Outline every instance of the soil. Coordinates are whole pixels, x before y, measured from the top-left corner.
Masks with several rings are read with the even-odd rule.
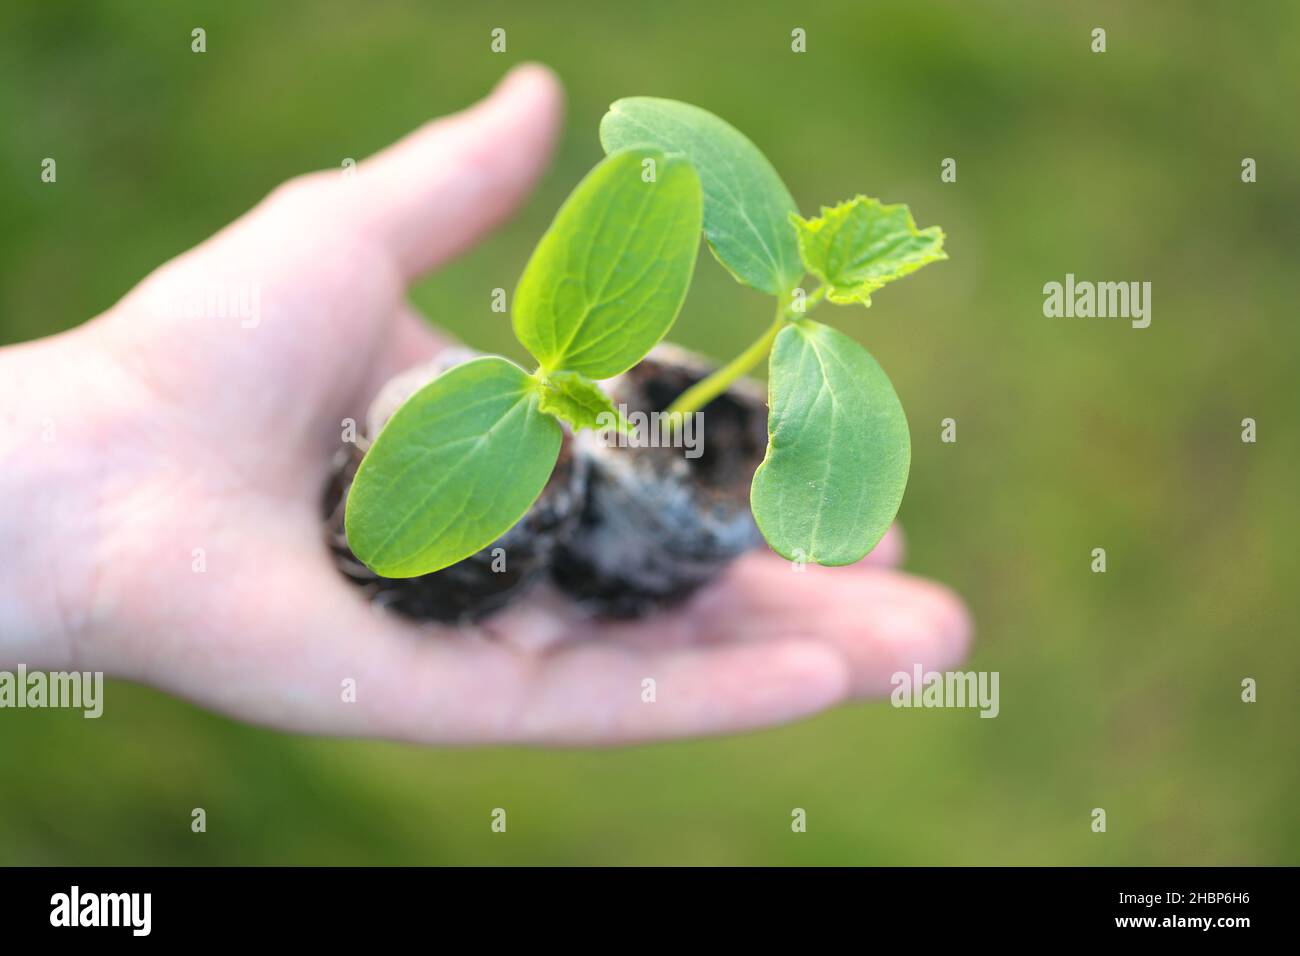
[[[692,458],[685,447],[610,447],[610,443],[586,431],[576,439],[579,451],[589,462],[586,500],[577,529],[560,543],[550,568],[554,584],[592,614],[621,618],[636,617],[682,602],[721,573],[733,559],[763,543],[750,511],[749,493],[753,475],[764,455],[767,443],[765,390],[753,381],[742,381],[704,407],[697,421],[701,455]],[[660,346],[643,362],[610,385],[611,398],[631,412],[661,412],[685,389],[712,371],[712,364],[675,346]]]
[[[500,610],[545,576],[555,546],[576,527],[585,492],[586,462],[576,457],[573,439],[566,432],[554,472],[538,500],[513,528],[481,551],[441,571],[413,578],[395,579],[379,576],[359,561],[348,547],[344,525],[346,496],[365,452],[356,444],[347,444],[337,453],[323,503],[327,543],[342,574],[366,591],[371,600],[413,619],[463,624],[478,621]],[[443,371],[479,355],[471,350],[455,346],[442,351],[434,361],[408,370],[388,381],[371,403],[366,418],[366,435],[374,437],[403,402]]]
[[[512,529],[483,550],[441,571],[413,578],[393,579],[379,576],[357,560],[347,544],[344,522],[346,495],[363,456],[355,446],[340,451],[325,495],[326,539],[340,572],[366,591],[372,601],[411,618],[449,623],[474,623],[503,608],[544,575],[558,541],[569,534],[580,518],[584,469],[575,457],[572,440],[566,435],[553,475],[536,503]]]
[[[368,443],[343,446],[337,454],[323,502],[326,539],[338,568],[376,602],[413,619],[455,623],[475,622],[505,607],[548,573],[554,585],[592,616],[634,618],[680,603],[721,574],[733,559],[763,543],[749,508],[751,479],[766,450],[766,395],[762,385],[746,379],[707,405],[695,419],[695,433],[652,428],[650,434],[667,442],[624,442],[584,432],[575,437],[566,432],[556,469],[537,502],[517,525],[487,548],[446,569],[416,578],[390,579],[375,574],[359,562],[348,547],[344,527],[346,496]],[[712,371],[712,364],[675,346],[661,345],[635,368],[606,385],[610,396],[627,414],[660,412],[688,387]],[[455,348],[431,364],[403,373],[387,383],[372,403],[367,418],[367,435],[374,435],[405,399],[442,371],[475,354]]]

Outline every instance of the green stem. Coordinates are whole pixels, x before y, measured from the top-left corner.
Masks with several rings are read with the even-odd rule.
[[[731,384],[761,362],[769,353],[777,336],[790,318],[805,314],[817,305],[824,294],[824,287],[820,287],[806,298],[803,313],[793,313],[790,308],[790,295],[779,297],[775,318],[763,335],[732,361],[690,387],[674,400],[665,412],[671,416],[680,416],[696,412],[727,390]]]

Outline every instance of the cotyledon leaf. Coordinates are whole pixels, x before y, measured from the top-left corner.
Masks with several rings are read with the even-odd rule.
[[[567,199],[526,265],[515,296],[513,322],[516,335],[548,372],[573,371],[594,379],[610,378],[635,365],[667,332],[675,320],[690,284],[698,251],[702,217],[701,185],[694,169],[682,157],[668,158],[658,151],[641,149],[611,155],[595,167]]]
[[[796,215],[791,217],[798,233],[799,250],[807,270],[824,282],[829,301],[841,304],[857,302],[869,307],[871,293],[892,281],[910,274],[928,263],[948,258],[943,250],[944,234],[937,225],[918,230],[906,204],[883,204],[875,199],[859,196],[832,207],[822,207],[821,217],[805,220]]]
[[[630,97],[614,101],[600,124],[600,139],[607,152],[638,146],[650,146],[686,156],[698,171],[704,194],[704,233],[714,256],[742,283],[769,294],[780,295],[793,290],[804,274],[790,217],[798,208],[779,175],[756,145],[728,123],[704,109],[678,101],[647,97]]]
[[[540,411],[539,383],[516,365],[496,356],[473,359],[440,375],[405,402],[388,421],[362,460],[347,499],[345,525],[349,547],[364,564],[385,577],[404,578],[430,573],[460,561],[492,543],[520,519],[544,489],[558,456],[563,431],[554,418]]]
[[[905,414],[889,379],[873,357],[852,339],[829,327],[806,319],[788,325],[777,336],[769,363],[769,443],[765,459],[755,474],[750,498],[756,522],[771,547],[784,558],[828,565],[850,564],[867,554],[887,531],[902,501],[910,464],[910,438]]]

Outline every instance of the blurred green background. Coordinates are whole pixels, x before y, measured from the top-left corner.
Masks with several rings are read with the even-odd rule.
[[[568,122],[556,162],[523,212],[481,247],[413,290],[420,307],[482,349],[519,353],[483,290],[513,282],[559,202],[601,154],[595,130],[608,102],[629,94],[689,99],[728,118],[770,155],[805,212],[859,192],[910,204],[920,225],[944,225],[952,259],[879,294],[870,312],[842,310],[828,316],[867,344],[892,376],[912,421],[915,463],[903,511],[913,571],[949,582],[970,600],[978,627],[971,668],[1001,671],[1001,716],[859,704],[795,726],[738,737],[608,751],[448,750],[294,737],[237,724],[143,688],[114,683],[101,721],[59,711],[0,711],[0,863],[492,863],[1276,864],[1300,862],[1297,542],[1297,215],[1300,211],[1300,7],[1293,3],[987,3],[703,4],[201,3],[117,1],[8,8],[0,41],[1,344],[59,331],[104,309],[159,263],[201,240],[291,175],[369,154],[424,120],[478,98],[512,62],[536,58],[555,66],[569,88]],[[767,301],[734,283],[706,254],[673,338],[725,357],[767,323]],[[1041,286],[1069,272],[1083,279],[1152,281],[1153,325],[1139,332],[1123,321],[1045,319]],[[509,837],[489,833],[489,811],[509,808]],[[57,188],[38,181],[43,157],[58,158]],[[209,833],[190,834],[192,806],[208,809]],[[1089,572],[1091,548],[1108,548],[1109,573]],[[489,53],[489,31],[507,28],[508,54]],[[1090,809],[1107,808],[1109,833],[1090,833]],[[1240,680],[1258,679],[1259,703],[1240,703]],[[939,443],[940,420],[958,420],[958,443]],[[1244,416],[1259,421],[1258,444],[1239,441]],[[1108,53],[1089,52],[1094,26],[1108,29]],[[794,806],[809,811],[808,833],[789,832]],[[208,53],[190,53],[192,27],[207,29]],[[1241,159],[1257,159],[1259,183],[1241,183]],[[958,182],[940,183],[942,158],[958,159]],[[790,52],[792,28],[807,30],[808,53]]]

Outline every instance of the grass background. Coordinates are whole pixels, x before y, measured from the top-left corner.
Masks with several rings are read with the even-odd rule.
[[[1297,214],[1300,210],[1300,7],[1290,3],[976,3],[710,4],[200,3],[117,1],[8,8],[0,38],[0,344],[67,329],[108,306],[157,264],[204,238],[288,176],[368,154],[425,120],[479,97],[510,63],[537,58],[557,68],[569,90],[568,122],[557,160],[524,212],[478,249],[413,290],[419,306],[481,348],[519,354],[484,290],[512,285],[560,200],[600,155],[596,126],[609,101],[633,93],[688,99],[725,116],[765,149],[805,212],[859,192],[910,203],[920,224],[944,225],[952,259],[878,295],[872,310],[834,313],[888,368],[912,420],[915,464],[903,511],[913,570],[948,581],[969,599],[979,628],[971,668],[1001,671],[1002,716],[856,705],[792,727],[739,737],[599,752],[457,751],[291,737],[230,722],[143,688],[114,684],[100,722],[63,712],[0,711],[0,863],[890,863],[1275,864],[1300,862],[1297,611]],[[722,357],[740,348],[767,323],[768,305],[705,257],[673,338]],[[1041,286],[1069,272],[1083,279],[1152,281],[1153,324],[1044,318]],[[489,833],[489,812],[509,808],[509,837]],[[489,53],[489,30],[506,27],[509,53]],[[58,186],[39,183],[43,157],[58,159]],[[189,832],[192,806],[208,809],[209,833]],[[940,444],[939,420],[957,418],[959,442]],[[809,833],[790,834],[793,806],[808,809]],[[1259,680],[1259,703],[1238,701],[1244,676]],[[1089,552],[1108,549],[1108,574],[1089,573]],[[1257,445],[1238,440],[1244,416],[1260,422]],[[958,159],[958,183],[939,182],[942,158]],[[1108,811],[1109,833],[1091,834],[1089,811]],[[208,53],[190,53],[192,27],[207,29]],[[1108,52],[1089,52],[1094,26],[1108,29]],[[1240,182],[1244,156],[1258,160],[1259,183]],[[790,53],[792,28],[807,30],[808,53]]]

